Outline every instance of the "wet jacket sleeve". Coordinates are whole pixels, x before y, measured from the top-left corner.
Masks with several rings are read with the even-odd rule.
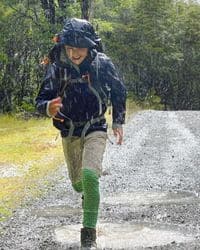
[[[44,80],[40,88],[38,95],[35,100],[36,102],[36,107],[39,112],[44,115],[46,115],[48,116],[47,108],[49,101],[57,97],[58,89],[58,81],[55,76],[55,67],[52,65],[50,65],[47,70],[46,73]]]
[[[109,84],[111,88],[111,99],[113,110],[112,114],[113,122],[112,127],[114,128],[121,127],[125,122],[126,102],[126,89],[123,83],[120,79],[116,69],[114,65],[110,59],[108,59],[107,66],[107,78],[106,80]]]

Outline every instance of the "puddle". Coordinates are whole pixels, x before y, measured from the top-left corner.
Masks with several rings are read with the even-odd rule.
[[[173,204],[171,203],[180,204],[195,203],[196,201],[196,203],[200,202],[200,200],[195,194],[188,192],[179,192],[175,193],[167,192],[149,192],[144,192],[123,193],[107,197],[102,198],[102,203],[110,205],[120,205],[118,204],[126,205],[134,207],[143,205],[160,204]],[[38,217],[56,217],[60,216],[62,217],[66,217],[70,215],[73,216],[82,214],[82,209],[78,207],[74,208],[72,206],[64,205],[58,205],[56,206],[52,206],[46,207],[39,209],[33,209],[31,212],[32,214],[37,216]]]
[[[80,215],[82,210],[80,209],[82,208],[75,208],[68,206],[52,206],[50,207],[46,207],[42,209],[33,209],[31,212],[32,215],[36,215],[38,217],[58,217],[58,216],[62,217],[66,217],[70,215]]]
[[[97,244],[100,249],[133,249],[139,247],[146,247],[163,246],[169,244],[173,242],[179,243],[190,242],[194,240],[194,236],[184,234],[178,231],[168,229],[166,230],[156,227],[152,227],[145,224],[127,224],[129,223],[122,224],[118,224],[107,223],[103,224],[100,224],[97,229]],[[69,245],[74,246],[80,241],[80,231],[81,225],[70,225],[62,227],[55,229],[55,237],[58,242]]]
[[[158,204],[169,204],[176,203],[174,204],[180,203],[178,204],[183,203],[200,202],[200,200],[194,193],[186,192],[178,192],[174,193],[170,192],[156,192],[142,191],[140,192],[136,191],[138,192],[126,193],[122,193],[118,194],[108,197],[104,197],[102,200],[103,203],[115,205],[120,204],[127,204],[135,206],[145,205]]]
[[[21,177],[23,175],[22,171],[19,170],[19,167],[15,166],[14,164],[10,164],[0,163],[0,178],[4,178],[17,177]]]

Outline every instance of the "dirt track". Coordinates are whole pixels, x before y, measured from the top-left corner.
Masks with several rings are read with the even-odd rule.
[[[108,174],[101,177],[101,205],[98,229],[100,249],[184,249],[188,250],[195,249],[200,249],[200,201],[199,197],[200,189],[200,173],[199,169],[200,163],[200,111],[165,112],[157,111],[144,111],[135,114],[125,127],[125,137],[123,146],[112,145],[108,142],[107,149],[104,159],[104,168]],[[81,211],[81,197],[73,192],[67,176],[66,167],[62,165],[56,175],[51,177],[52,185],[47,194],[43,197],[35,201],[29,201],[25,207],[16,211],[11,219],[1,225],[0,250],[17,250],[21,249],[32,250],[40,249],[46,250],[78,249],[79,243],[77,238],[82,216]]]

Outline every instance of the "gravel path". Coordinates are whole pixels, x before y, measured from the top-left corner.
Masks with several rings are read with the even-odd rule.
[[[200,161],[200,112],[194,111],[165,112],[161,111],[142,111],[133,116],[125,126],[125,137],[123,146],[112,145],[108,142],[103,165],[107,174],[101,177],[101,205],[99,223],[104,232],[110,225],[110,233],[116,237],[109,240],[114,243],[113,248],[105,244],[103,249],[187,249],[200,249],[200,201],[199,197],[200,189],[200,173],[199,169]],[[52,184],[45,196],[33,201],[28,201],[24,207],[17,210],[9,221],[1,223],[0,234],[0,250],[47,250],[78,249],[78,245],[61,239],[56,232],[66,231],[68,226],[72,229],[82,222],[81,208],[81,197],[73,191],[67,177],[66,167],[62,166],[56,174],[50,177]],[[130,243],[122,248],[119,240],[118,247],[114,244],[121,237],[125,237]],[[166,231],[168,236],[163,236]]]

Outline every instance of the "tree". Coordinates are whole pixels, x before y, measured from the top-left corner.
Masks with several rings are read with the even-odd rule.
[[[0,41],[0,56],[1,60],[0,67],[0,112],[11,112],[18,110],[22,110],[26,107],[34,107],[34,96],[35,96],[42,79],[44,71],[40,63],[43,56],[48,53],[49,49],[53,46],[51,40],[55,33],[60,30],[63,24],[58,22],[60,15],[60,6],[64,7],[64,3],[69,1],[60,1],[58,6],[52,1],[41,1],[40,3],[33,1],[10,1],[4,0],[1,3],[1,15],[0,19],[1,25],[1,33],[2,35]],[[77,15],[79,14],[74,7],[72,2],[70,12]],[[79,6],[75,3],[76,8]]]
[[[200,5],[192,1],[185,3],[182,1],[169,1],[161,0],[157,1],[139,0],[127,0],[122,3],[115,1],[104,1],[98,0],[98,6],[95,10],[97,16],[95,16],[97,20],[104,29],[100,28],[101,35],[104,37],[106,50],[114,59],[123,74],[128,90],[133,92],[134,95],[143,100],[148,97],[153,88],[155,94],[159,96],[166,109],[195,109],[200,108],[199,103],[199,76],[197,68],[199,68],[199,23],[198,21],[199,17]],[[103,6],[103,12],[99,9],[103,5],[103,1],[108,9]]]
[[[92,6],[92,0],[82,0],[81,3],[81,11],[82,13],[81,18],[88,20],[90,19]]]
[[[49,21],[51,24],[55,24],[55,5],[54,0],[41,0],[41,4],[44,11],[46,17]]]

